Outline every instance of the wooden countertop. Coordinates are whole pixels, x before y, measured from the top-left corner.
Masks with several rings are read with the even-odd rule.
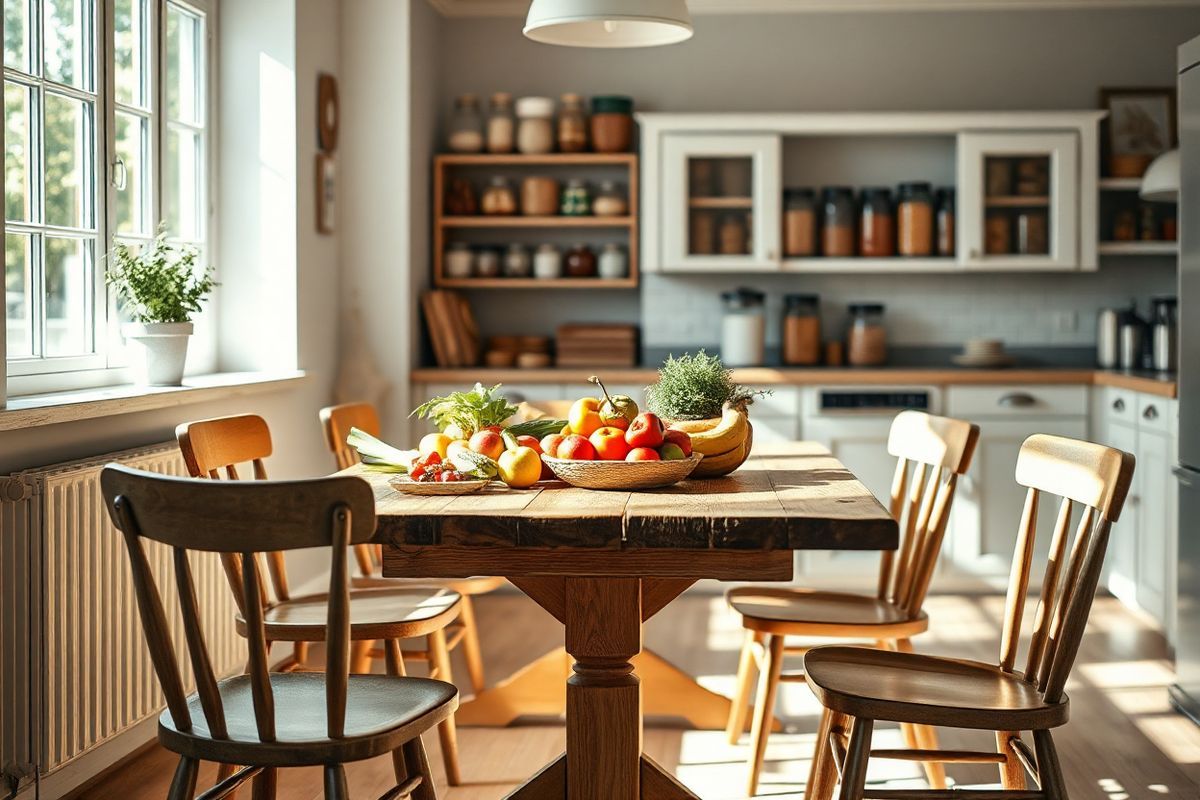
[[[1125,372],[1080,368],[1039,367],[992,369],[886,367],[882,368],[792,368],[754,367],[734,369],[734,380],[748,386],[795,385],[893,385],[910,384],[951,385],[1069,384],[1112,386],[1169,398],[1177,397],[1177,385],[1174,377],[1148,372]],[[410,377],[414,383],[489,384],[572,383],[585,384],[590,375],[600,374],[609,385],[650,383],[655,380],[658,370],[651,368],[600,368],[492,369],[483,367],[452,369],[428,368],[414,370]]]

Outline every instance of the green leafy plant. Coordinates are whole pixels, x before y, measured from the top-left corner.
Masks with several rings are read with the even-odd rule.
[[[432,420],[440,430],[458,438],[467,438],[477,431],[493,425],[501,425],[516,413],[518,408],[498,393],[500,383],[488,389],[478,383],[469,391],[452,393],[444,397],[433,398],[415,409],[410,416]]]
[[[184,323],[201,310],[201,303],[218,284],[214,281],[212,268],[197,269],[198,251],[193,246],[168,244],[165,231],[160,230],[152,245],[136,248],[120,242],[113,249],[105,275],[106,283],[115,287],[120,298],[127,303],[133,320],[142,323]]]
[[[645,388],[650,409],[664,418],[676,420],[710,419],[721,415],[723,406],[727,403],[734,405],[749,405],[754,397],[767,395],[766,391],[748,389],[733,382],[732,373],[717,356],[709,355],[703,349],[694,354],[685,354],[677,358],[672,355],[663,364],[659,371],[658,383]]]

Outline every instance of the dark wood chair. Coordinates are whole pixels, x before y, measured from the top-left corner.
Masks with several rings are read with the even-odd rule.
[[[493,591],[503,585],[505,579],[498,577],[476,577],[458,580],[424,581],[382,577],[380,547],[372,545],[362,545],[354,548],[359,574],[353,580],[353,586],[360,588],[375,588],[411,585],[436,585],[455,591],[461,596],[457,635],[448,638],[448,645],[451,650],[460,643],[473,690],[478,695],[485,687],[485,675],[472,597]],[[358,453],[345,442],[351,428],[357,428],[376,437],[380,435],[381,427],[377,411],[370,403],[348,403],[321,409],[319,413],[327,444],[334,456],[337,469],[344,470],[359,463]]]
[[[806,800],[830,798],[841,774],[840,800],[961,797],[966,793],[949,790],[878,790],[864,786],[870,756],[966,763],[998,763],[1004,789],[970,794],[1002,800],[1065,800],[1068,794],[1050,731],[1068,720],[1069,702],[1064,690],[1081,641],[1100,576],[1111,527],[1120,515],[1134,471],[1134,456],[1114,449],[1055,436],[1034,435],[1023,444],[1016,465],[1016,482],[1028,490],[1019,530],[1007,597],[998,664],[841,646],[813,648],[803,660],[812,690],[824,707]],[[874,720],[994,731],[997,742],[996,752],[919,749],[871,751]],[[1034,556],[1039,506],[1044,496],[1061,499],[1023,671],[1017,669],[1018,645]],[[1073,541],[1069,543],[1075,506],[1081,507]],[[1038,783],[1037,791],[1026,790],[1026,771]],[[1021,736],[1026,730],[1032,733],[1032,749]]]
[[[349,612],[352,645],[351,672],[370,673],[374,642],[382,642],[386,669],[392,675],[405,675],[401,639],[425,638],[426,648],[415,653],[428,662],[429,676],[452,682],[447,629],[461,612],[461,595],[437,586],[352,589]],[[266,560],[271,590],[261,580],[264,622],[268,643],[285,642],[293,644],[293,657],[275,666],[280,671],[304,667],[309,643],[325,641],[328,597],[321,595],[292,596],[282,551],[267,551],[248,561],[235,552],[221,555],[230,585],[239,601],[238,631],[245,634],[247,627],[239,590],[246,562],[258,569],[260,560]],[[273,451],[268,425],[256,415],[238,415],[180,424],[175,432],[190,475],[201,478],[239,480],[238,464],[250,463],[255,480],[267,480],[265,460]],[[448,783],[453,786],[461,784],[455,720],[450,715],[438,726]],[[231,767],[222,765],[221,776],[230,773]]]
[[[758,695],[751,730],[748,791],[752,796],[757,790],[780,681],[805,681],[805,673],[782,673],[784,656],[804,654],[806,647],[785,645],[785,637],[833,638],[875,642],[879,648],[911,652],[911,638],[927,629],[929,621],[922,607],[939,557],[958,478],[968,470],[979,436],[979,427],[968,422],[909,410],[896,416],[889,433],[888,453],[898,459],[891,492],[890,511],[904,532],[898,552],[887,551],[882,557],[877,592],[874,596],[786,587],[737,587],[726,594],[729,604],[738,612],[747,631],[727,731],[731,743],[735,744],[745,727],[754,668],[760,669]],[[909,746],[936,747],[936,732],[927,726],[904,724],[900,727]],[[931,762],[924,765],[931,786],[945,787],[945,774],[941,763]]]
[[[349,477],[270,483],[222,483],[156,475],[112,464],[104,469],[100,481],[110,514],[126,541],[138,607],[152,660],[168,704],[159,721],[158,738],[163,747],[181,756],[167,800],[192,800],[201,760],[246,765],[200,795],[200,800],[224,798],[247,780],[254,779],[254,798],[273,797],[278,767],[323,766],[326,800],[349,799],[343,764],[387,754],[392,755],[396,784],[383,798],[437,799],[420,734],[450,717],[457,705],[457,689],[444,681],[386,675],[350,675],[351,639],[351,600],[348,584],[349,545],[367,542],[375,528],[373,492],[365,482]],[[188,550],[235,554],[249,562],[256,554],[314,547],[330,547],[331,563],[325,636],[327,659],[325,674],[270,672],[264,589],[259,569],[243,569],[237,593],[243,612],[249,654],[246,674],[218,680],[211,665],[189,561]],[[198,690],[187,695],[159,589],[149,566],[144,539],[172,548],[176,590],[186,638],[186,651]]]

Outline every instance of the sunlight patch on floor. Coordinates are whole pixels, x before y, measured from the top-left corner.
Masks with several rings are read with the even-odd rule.
[[[1144,660],[1142,661],[1129,661],[1094,663],[1076,663],[1076,669],[1081,677],[1096,687],[1103,689],[1114,689],[1148,687],[1162,687],[1174,682],[1174,672],[1167,663],[1159,660]]]
[[[1135,717],[1131,719],[1142,733],[1169,758],[1177,764],[1200,764],[1200,729],[1192,721],[1180,714],[1172,712],[1167,714]]]

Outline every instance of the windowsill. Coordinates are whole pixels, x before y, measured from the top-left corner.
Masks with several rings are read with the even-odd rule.
[[[5,408],[0,408],[0,431],[12,430],[140,412],[272,391],[307,379],[304,371],[256,372],[222,373],[184,378],[184,385],[176,387],[152,387],[124,385],[54,393],[9,397]]]

